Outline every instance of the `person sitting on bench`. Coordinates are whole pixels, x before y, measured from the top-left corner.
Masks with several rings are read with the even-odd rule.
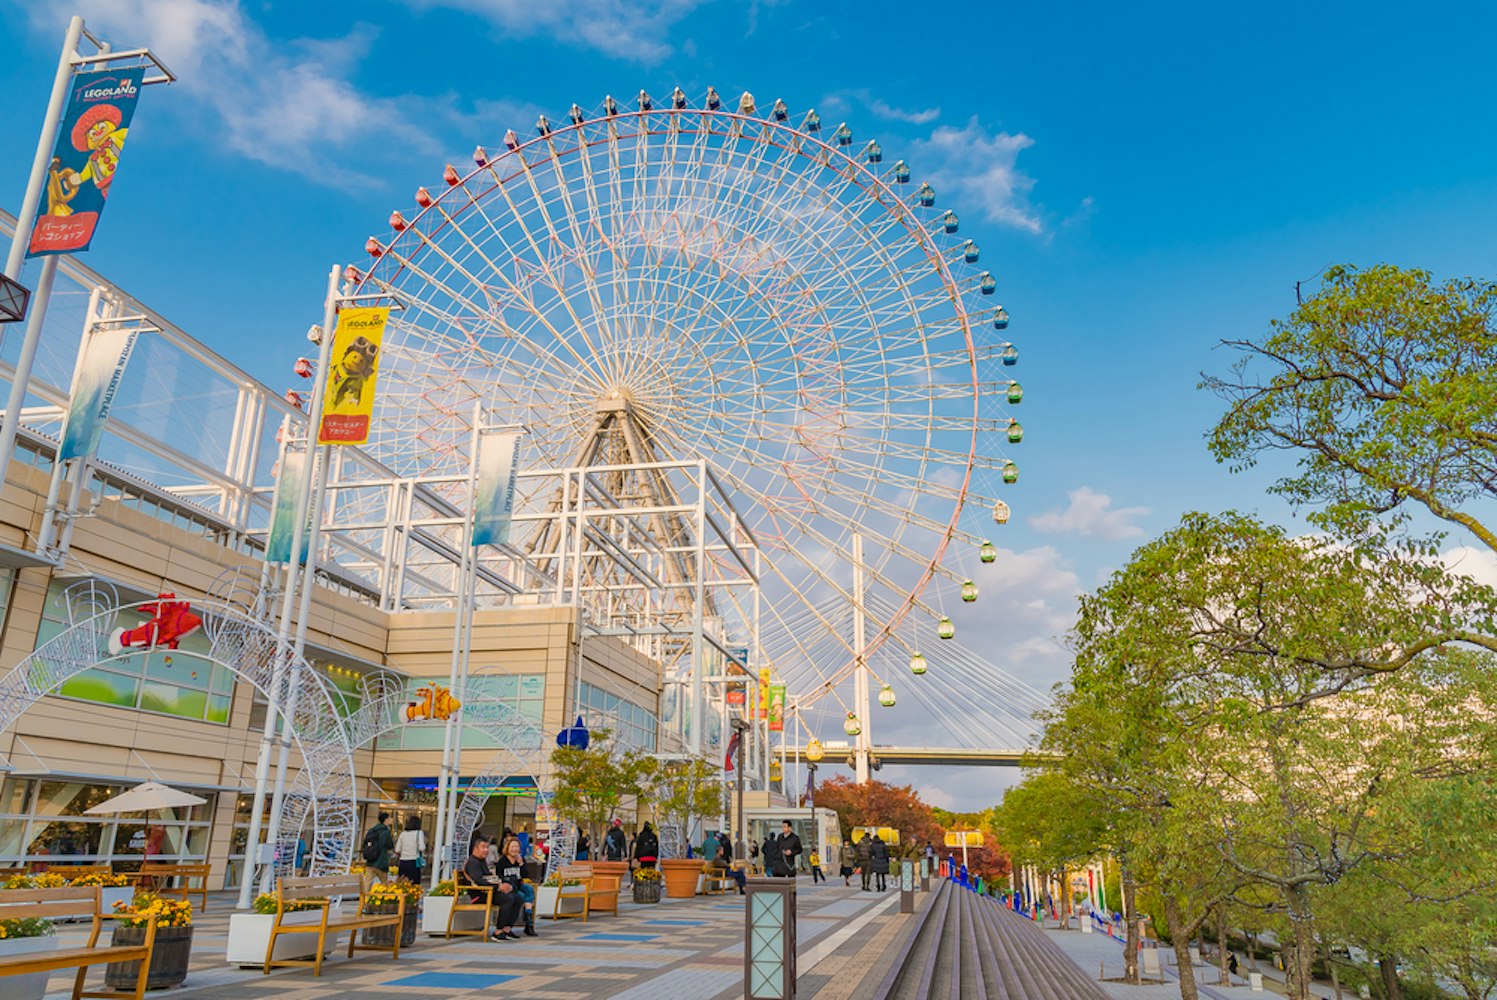
[[[488,842],[486,838],[480,837],[475,839],[464,867],[464,874],[468,881],[475,885],[493,885],[497,887],[494,900],[496,915],[496,926],[490,938],[495,941],[514,940],[520,936],[513,933],[513,927],[522,913],[523,901],[510,884],[490,873],[487,864]],[[473,901],[478,901],[482,896],[475,896]]]

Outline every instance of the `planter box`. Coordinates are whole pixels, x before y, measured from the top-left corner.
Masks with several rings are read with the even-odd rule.
[[[150,957],[146,986],[148,990],[163,989],[181,984],[187,976],[193,929],[191,924],[184,926],[158,927]],[[105,982],[107,986],[120,990],[133,990],[137,981],[140,965],[139,961],[109,963],[106,967]],[[129,947],[144,944],[146,928],[115,926],[110,945]]]
[[[23,975],[0,977],[0,1000],[41,1000],[45,992],[49,973],[43,972]],[[9,957],[24,954],[57,950],[59,943],[54,933],[46,936],[0,939],[0,957]]]
[[[408,902],[398,931],[402,948],[412,946],[416,940],[419,915],[419,902]],[[373,947],[390,948],[394,946],[397,927],[374,927],[362,930],[362,943]],[[396,902],[369,906],[364,912],[371,914],[394,915],[399,911],[399,906]]]
[[[704,880],[701,861],[694,859],[664,859],[656,862],[662,873],[665,886],[665,895],[670,898],[688,898],[696,895]]]
[[[449,896],[427,896],[424,900],[421,921],[421,932],[433,936],[445,936],[455,897]],[[458,911],[453,920],[453,931],[470,931],[482,929],[484,913],[475,911]]]
[[[551,919],[558,917],[582,916],[587,906],[587,885],[561,887],[551,886],[537,886],[534,910],[536,916]]]
[[[273,914],[235,913],[230,916],[226,962],[244,967],[260,967],[264,961],[272,927],[275,919]],[[277,941],[274,956],[276,960],[313,958],[316,948],[316,936],[309,934],[282,935]],[[289,914],[283,921],[283,925],[320,923],[321,911],[303,911]],[[329,933],[325,941],[326,949],[325,957],[336,948],[337,933]]]

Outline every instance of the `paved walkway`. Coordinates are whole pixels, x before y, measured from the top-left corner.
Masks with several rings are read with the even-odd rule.
[[[742,996],[744,915],[742,896],[712,896],[637,906],[625,896],[618,915],[593,915],[589,920],[539,921],[539,937],[503,943],[421,937],[395,961],[377,952],[360,952],[350,961],[335,949],[318,978],[308,969],[275,969],[270,976],[224,964],[232,898],[215,895],[195,925],[192,961],[185,985],[158,996],[191,996],[197,1000],[251,1000],[266,998],[452,998],[503,995],[552,1000],[720,1000]],[[837,978],[828,974],[882,929],[889,916],[898,917],[897,893],[872,894],[803,878],[799,881],[797,919],[801,995],[808,998]],[[71,977],[60,973],[50,980],[48,1000],[60,1000],[71,992]],[[87,930],[72,924],[60,929],[64,947],[82,940]],[[90,975],[90,988],[102,980],[101,970]]]
[[[1047,932],[1077,966],[1094,978],[1103,970],[1107,979],[1120,979],[1123,974],[1123,941],[1098,932],[1086,934],[1076,930],[1062,931],[1052,922],[1047,921]],[[1220,973],[1216,965],[1199,965],[1192,970],[1197,982],[1200,995],[1208,1000],[1259,1000],[1276,995],[1283,995],[1282,974],[1264,966],[1264,988],[1258,992],[1249,988],[1245,975],[1234,977],[1232,987],[1218,985]],[[1172,950],[1160,949],[1164,982],[1136,986],[1119,982],[1102,981],[1099,985],[1115,1000],[1179,1000],[1178,974]],[[1331,988],[1314,983],[1312,990],[1317,996],[1331,998],[1335,994]]]

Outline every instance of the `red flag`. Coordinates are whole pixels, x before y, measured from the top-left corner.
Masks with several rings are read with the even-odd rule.
[[[726,749],[726,755],[724,767],[726,771],[734,771],[734,759],[740,744],[741,732],[735,729]]]

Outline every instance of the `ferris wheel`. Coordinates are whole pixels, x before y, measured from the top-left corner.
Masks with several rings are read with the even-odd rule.
[[[699,101],[677,90],[659,102],[645,94],[538,122],[524,138],[511,130],[495,149],[475,149],[472,165],[447,165],[442,183],[416,191],[414,210],[391,214],[389,232],[367,241],[371,264],[354,272],[362,288],[397,292],[409,306],[387,329],[371,452],[402,474],[453,474],[466,470],[474,399],[527,426],[525,464],[551,467],[705,458],[727,485],[767,555],[763,648],[806,703],[832,692],[853,667],[846,629],[854,539],[860,539],[870,657],[884,646],[906,660],[951,624],[931,597],[933,583],[960,587],[962,572],[943,561],[953,544],[976,556],[994,519],[1008,519],[997,492],[1018,478],[1018,466],[1005,455],[1024,433],[1005,408],[1022,400],[996,280],[952,209],[907,165],[842,124],[826,128],[814,111],[792,114],[782,100],[760,109],[750,93],[726,102],[710,87]],[[520,496],[520,508],[545,498]]]

